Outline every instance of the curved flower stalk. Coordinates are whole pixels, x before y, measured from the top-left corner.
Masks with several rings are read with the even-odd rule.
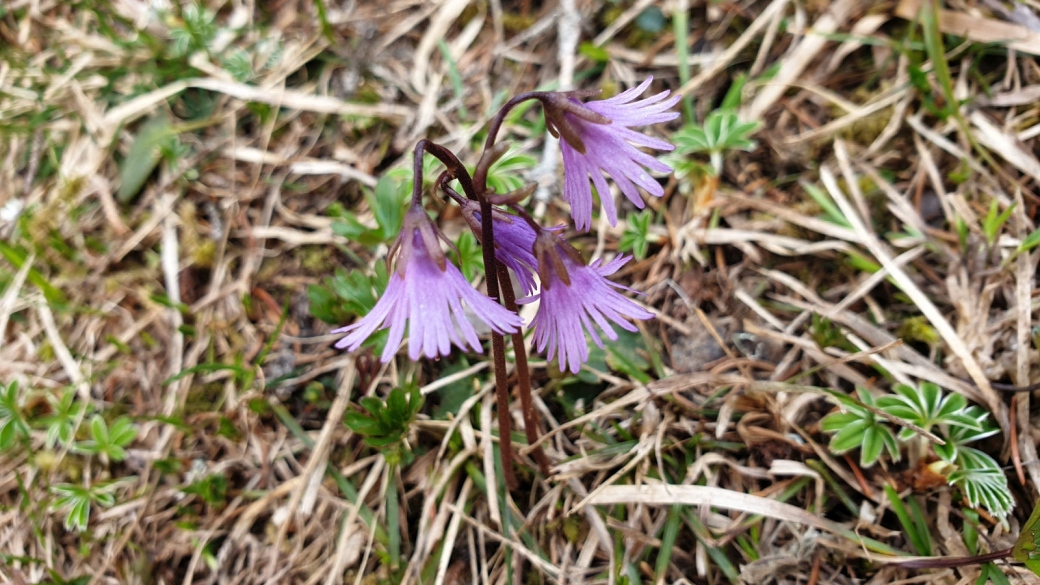
[[[561,373],[567,369],[576,374],[588,357],[588,346],[585,335],[586,330],[599,348],[604,346],[593,324],[597,326],[609,340],[617,340],[617,335],[610,323],[614,323],[626,330],[634,332],[638,329],[626,319],[650,319],[654,315],[622,295],[616,289],[631,291],[628,287],[609,281],[606,277],[614,273],[631,258],[620,255],[604,265],[600,259],[587,266],[576,250],[551,231],[543,230],[539,235],[535,247],[542,287],[542,292],[517,301],[523,305],[540,298],[538,310],[532,322],[537,350],[541,352],[548,346],[547,358],[552,359],[557,356]]]
[[[337,329],[330,333],[350,333],[335,344],[337,348],[355,351],[376,329],[389,327],[389,337],[381,357],[382,362],[388,362],[397,351],[403,339],[406,323],[409,329],[409,358],[415,361],[422,355],[432,358],[449,355],[452,343],[463,349],[469,348],[478,353],[483,352],[478,337],[462,306],[463,300],[474,315],[498,333],[505,334],[517,332],[522,323],[520,317],[473,288],[461,273],[442,253],[438,239],[439,234],[421,206],[413,203],[406,215],[401,232],[390,253],[398,252],[397,264],[384,293],[370,313],[355,324]]]
[[[675,148],[668,142],[634,131],[629,128],[671,121],[680,115],[670,110],[681,98],[680,94],[671,95],[667,90],[645,99],[633,101],[649,87],[652,77],[637,86],[609,99],[582,103],[571,97],[568,105],[547,109],[547,121],[551,130],[563,137],[561,144],[565,173],[564,198],[571,206],[571,214],[579,230],[587,231],[591,227],[592,195],[589,178],[596,188],[603,208],[612,226],[617,223],[617,212],[604,175],[611,176],[624,195],[638,208],[644,208],[637,186],[656,198],[663,195],[663,188],[645,169],[665,173],[673,171],[671,167],[636,148],[641,146],[669,152]]]

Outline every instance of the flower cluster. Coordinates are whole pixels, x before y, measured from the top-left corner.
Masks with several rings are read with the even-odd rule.
[[[541,101],[550,131],[562,141],[565,180],[563,194],[578,229],[587,231],[591,225],[594,185],[607,220],[616,225],[617,211],[605,176],[611,177],[622,193],[640,209],[644,205],[638,189],[656,197],[664,194],[661,185],[646,170],[667,173],[672,169],[636,147],[645,147],[666,151],[674,146],[630,128],[665,122],[679,116],[671,110],[680,97],[665,91],[646,99],[636,100],[651,83],[651,79],[608,100],[581,102],[590,92],[534,92],[511,99],[492,123],[485,152],[472,178],[448,150],[423,140],[415,149],[418,162],[424,151],[438,157],[450,169],[444,173],[462,184],[465,198],[448,188],[446,179],[439,186],[460,204],[465,219],[485,248],[489,295],[475,291],[441,249],[442,236],[422,206],[421,163],[417,163],[412,203],[388,260],[396,263],[385,292],[368,315],[352,325],[332,331],[347,334],[335,346],[353,352],[378,329],[389,328],[389,336],[381,360],[392,359],[408,330],[409,358],[416,360],[422,355],[432,358],[448,355],[453,345],[481,353],[477,330],[481,325],[499,335],[516,334],[523,325],[517,313],[501,305],[495,297],[497,268],[487,265],[489,260],[512,271],[525,295],[517,304],[539,303],[530,325],[538,352],[547,350],[547,359],[558,359],[560,371],[577,372],[588,357],[586,333],[602,348],[600,333],[612,341],[618,337],[611,324],[635,332],[631,319],[650,319],[653,314],[620,293],[632,290],[606,279],[630,259],[620,255],[605,264],[600,259],[590,264],[560,236],[559,228],[548,229],[541,227],[515,203],[526,193],[503,195],[487,192],[485,171],[504,150],[494,146],[495,135],[506,112],[525,99]]]

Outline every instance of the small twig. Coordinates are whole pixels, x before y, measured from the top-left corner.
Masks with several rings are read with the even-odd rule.
[[[865,496],[872,499],[873,497],[871,488],[859,467],[848,453],[844,453],[844,458],[855,476],[857,481],[860,485],[862,491]]]
[[[1010,445],[1012,461],[1018,478],[1022,486],[1026,486],[1026,481],[1022,464],[1018,443],[1017,421],[1015,416],[1010,416]],[[1017,405],[1019,396],[1017,394],[1012,396],[1009,408],[1009,411],[1013,413],[1017,411]]]
[[[1018,386],[995,382],[990,382],[990,386],[995,390],[1003,392],[1016,393],[1032,392],[1040,390],[1040,383],[1035,383],[1025,386]]]

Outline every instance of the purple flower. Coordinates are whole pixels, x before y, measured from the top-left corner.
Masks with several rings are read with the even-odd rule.
[[[663,196],[663,187],[643,169],[666,173],[673,171],[670,167],[636,148],[640,146],[666,151],[675,149],[670,143],[634,131],[629,128],[674,120],[680,114],[669,110],[681,99],[679,94],[671,95],[667,90],[646,99],[633,101],[648,88],[652,77],[641,84],[607,100],[582,103],[571,97],[566,105],[557,104],[558,110],[549,114],[550,129],[563,136],[561,146],[565,173],[564,198],[571,206],[571,213],[578,229],[586,231],[590,228],[593,201],[589,178],[595,186],[604,210],[612,226],[616,225],[617,213],[604,174],[611,176],[625,196],[638,208],[644,208],[637,186],[653,196]]]
[[[355,351],[376,329],[389,327],[389,336],[381,358],[383,362],[389,361],[397,351],[403,338],[406,322],[409,328],[409,356],[414,362],[422,353],[431,358],[449,355],[451,342],[463,349],[468,347],[479,354],[482,350],[477,334],[468,318],[461,301],[465,302],[471,312],[496,332],[504,334],[517,332],[522,324],[520,317],[474,289],[457,268],[448,262],[440,248],[436,229],[420,206],[413,206],[407,213],[401,233],[390,252],[399,251],[397,265],[382,296],[367,316],[352,325],[336,329],[331,333],[350,333],[335,344],[337,348]]]
[[[537,233],[523,218],[493,208],[492,214],[496,259],[514,272],[525,294],[532,294],[537,287],[537,283],[534,278],[537,262],[533,253],[533,248]],[[481,235],[481,217],[479,203],[461,198],[460,203],[465,218],[480,241]]]
[[[599,259],[589,266],[584,262],[576,250],[550,231],[542,231],[535,247],[543,290],[538,294],[517,301],[523,305],[540,298],[540,304],[531,324],[534,328],[534,340],[539,353],[548,346],[547,358],[552,360],[557,354],[561,373],[568,368],[574,374],[588,358],[588,348],[584,332],[589,333],[598,347],[604,347],[593,325],[593,321],[608,339],[616,340],[618,336],[608,322],[612,322],[629,331],[637,331],[636,327],[625,319],[649,319],[654,315],[622,295],[616,289],[631,291],[628,287],[609,281],[605,277],[614,273],[631,258],[620,255],[605,265]]]

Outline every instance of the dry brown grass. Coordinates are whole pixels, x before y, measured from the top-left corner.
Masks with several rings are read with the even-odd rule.
[[[938,25],[969,40],[947,44],[955,109],[922,46],[914,3],[648,0],[613,4],[579,1],[208,2],[216,29],[204,51],[186,31],[186,4],[160,17],[146,0],[21,1],[0,6],[0,235],[0,383],[20,382],[23,413],[31,421],[53,412],[46,399],[68,389],[106,419],[128,414],[138,427],[124,462],[106,462],[47,444],[41,425],[0,457],[0,583],[158,583],[631,583],[637,580],[675,583],[974,582],[978,567],[927,571],[899,568],[885,552],[913,552],[880,486],[888,484],[922,504],[936,555],[965,556],[963,503],[948,485],[918,482],[921,470],[889,462],[867,469],[829,452],[817,422],[835,407],[818,393],[791,391],[784,381],[844,390],[930,380],[987,408],[1004,432],[984,448],[1004,465],[1019,506],[1005,525],[982,513],[982,549],[1010,547],[1040,488],[1031,393],[999,393],[990,381],[1024,386],[1036,382],[1039,358],[1032,338],[1036,250],[1013,254],[1036,226],[1040,79],[1036,33],[991,2],[950,1]],[[592,361],[577,385],[533,355],[532,368],[553,476],[541,477],[521,446],[521,490],[506,495],[495,470],[494,396],[483,355],[446,381],[444,363],[378,362],[332,349],[328,326],[310,313],[306,291],[340,267],[366,269],[381,261],[386,248],[367,248],[336,234],[328,207],[335,201],[372,223],[364,195],[388,169],[406,166],[414,141],[427,137],[475,160],[471,147],[502,96],[545,86],[617,89],[648,76],[690,98],[697,121],[714,109],[740,73],[751,73],[742,93],[742,119],[762,121],[755,150],[727,152],[718,182],[670,180],[665,198],[648,202],[659,215],[650,256],[617,274],[658,317],[628,341],[647,364],[627,370],[615,358]],[[416,460],[398,469],[341,423],[344,412],[410,378],[430,396],[459,379],[475,390],[454,417],[436,417],[431,398],[407,438]],[[557,150],[530,116],[509,128],[519,150],[542,161],[528,177],[541,185],[530,208],[548,221],[565,220]],[[119,197],[133,143],[159,114],[167,117],[182,146],[176,166],[161,162],[133,198]],[[113,507],[94,505],[86,532],[66,530],[52,485],[97,485],[115,479]],[[641,34],[637,19],[647,7],[689,15],[688,50],[677,51],[673,29]],[[627,223],[576,238],[588,253],[614,252]],[[391,566],[389,486],[399,497],[400,565]],[[981,226],[993,202],[1014,209],[991,243]],[[227,490],[210,502],[183,489],[209,477],[223,478]],[[848,223],[828,222],[804,185],[827,193]],[[821,346],[812,315],[829,319],[842,342]],[[1034,579],[1023,567],[1001,565],[1014,583]],[[603,48],[610,60],[597,63],[579,43]],[[677,68],[687,51],[692,77],[682,80]],[[189,46],[183,58],[168,53],[179,37]],[[444,228],[458,234],[463,223],[448,212]],[[877,265],[873,273],[847,260],[854,255]],[[972,42],[1014,41],[1014,51]],[[75,437],[88,437],[83,413]]]

